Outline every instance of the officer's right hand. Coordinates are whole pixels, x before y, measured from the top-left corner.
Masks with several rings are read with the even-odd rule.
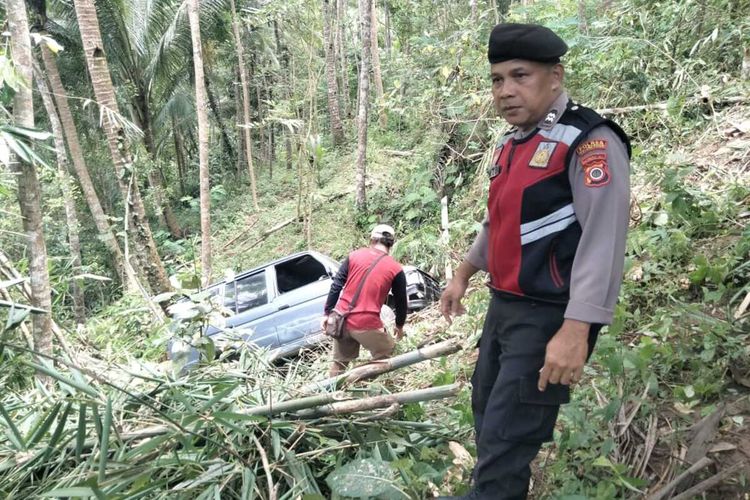
[[[450,325],[452,322],[452,317],[464,314],[466,311],[464,307],[461,303],[461,300],[464,296],[468,285],[468,281],[455,276],[448,284],[442,294],[440,300],[440,304],[441,312]]]

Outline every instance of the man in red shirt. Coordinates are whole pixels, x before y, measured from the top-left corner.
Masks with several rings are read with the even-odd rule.
[[[396,340],[402,339],[407,310],[406,279],[401,265],[389,255],[395,241],[394,237],[395,231],[391,226],[381,224],[374,227],[370,236],[370,245],[353,252],[344,260],[333,280],[324,311],[322,325],[323,329],[333,308],[342,315],[347,315],[343,337],[334,340],[334,353],[329,375],[334,377],[344,371],[349,363],[358,357],[360,345],[369,350],[373,360],[386,358],[391,355],[395,346],[395,341],[386,331],[380,317],[380,312],[387,299],[389,291],[392,292],[395,304],[395,336]],[[350,309],[350,305],[365,275],[367,275],[354,307]]]

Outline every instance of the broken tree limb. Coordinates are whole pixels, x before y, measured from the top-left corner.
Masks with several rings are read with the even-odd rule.
[[[327,405],[298,412],[296,415],[301,418],[313,418],[346,414],[382,408],[388,408],[395,404],[403,405],[411,403],[445,398],[453,396],[457,394],[461,387],[461,383],[441,386],[418,390],[347,401],[338,402]]]
[[[657,110],[666,110],[669,104],[666,101],[661,103],[655,103],[651,104],[622,107],[618,107],[598,109],[597,112],[604,115],[618,115],[636,111]],[[713,103],[715,105],[730,104],[746,102],[750,99],[742,96],[737,96],[718,100]],[[686,102],[685,104],[698,104],[704,102],[703,97],[698,96]]]
[[[339,388],[357,381],[370,379],[382,374],[414,364],[422,361],[457,352],[462,347],[454,340],[447,340],[442,342],[417,349],[388,359],[380,360],[354,368],[340,375],[309,384],[301,388],[301,393],[309,393]]]
[[[706,491],[714,486],[721,484],[724,480],[728,478],[745,467],[746,463],[744,461],[740,461],[728,468],[701,482],[680,494],[672,497],[672,500],[688,500],[697,496]]]
[[[236,242],[238,239],[246,234],[257,224],[260,219],[256,219],[250,223],[247,227],[220,248],[220,250],[224,250],[232,244]]]
[[[711,464],[713,461],[707,457],[703,457],[669,483],[663,488],[654,494],[648,497],[648,500],[662,500],[668,498],[672,491],[678,486],[687,478]]]

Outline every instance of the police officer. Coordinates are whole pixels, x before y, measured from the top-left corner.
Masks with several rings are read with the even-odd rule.
[[[619,126],[590,109],[571,101],[563,88],[564,68],[559,59],[568,51],[565,42],[552,31],[539,25],[505,23],[495,26],[489,38],[488,58],[491,65],[492,93],[496,111],[514,128],[499,140],[489,171],[490,184],[486,218],[474,243],[441,297],[441,310],[447,320],[465,311],[461,304],[470,277],[480,270],[488,271],[491,298],[481,338],[478,359],[472,379],[477,456],[473,488],[466,498],[488,500],[527,498],[530,465],[544,441],[551,441],[560,405],[569,402],[569,386],[578,382],[602,325],[611,323],[621,281],[629,213],[629,140]]]

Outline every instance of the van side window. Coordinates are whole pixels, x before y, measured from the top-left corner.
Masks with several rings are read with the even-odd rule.
[[[249,309],[263,305],[268,302],[268,296],[266,284],[265,270],[264,271],[236,280],[236,293],[235,297],[236,303],[236,312],[240,313]]]
[[[306,285],[328,277],[325,266],[312,256],[308,255],[304,255],[297,258],[276,265],[277,284],[279,293],[282,294],[296,289]]]

